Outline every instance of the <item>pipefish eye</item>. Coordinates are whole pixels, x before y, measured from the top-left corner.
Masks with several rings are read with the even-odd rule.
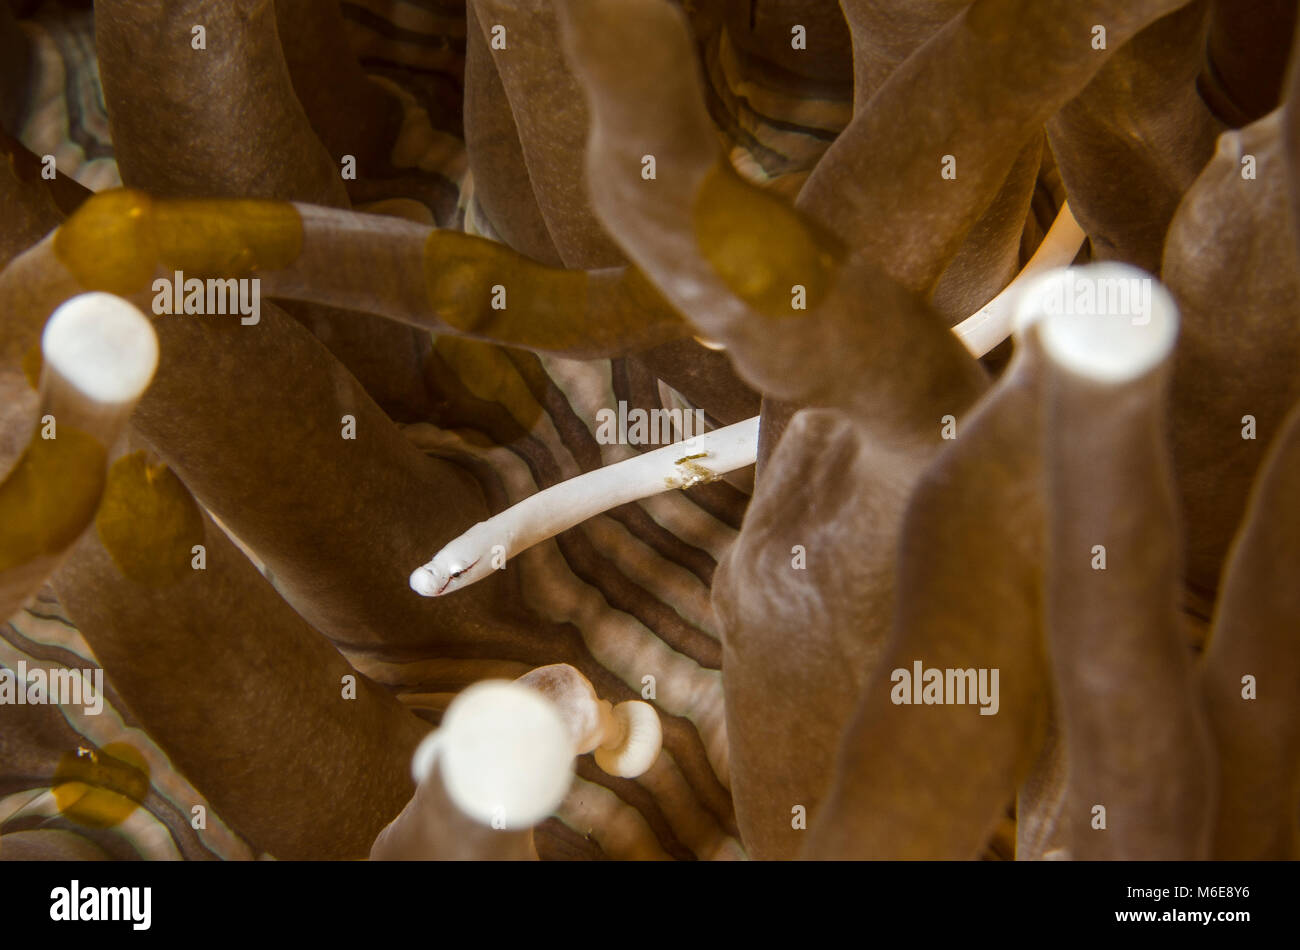
[[[473,568],[478,563],[480,559],[476,557],[475,561],[459,569],[452,570],[449,575],[449,583],[459,578]]]

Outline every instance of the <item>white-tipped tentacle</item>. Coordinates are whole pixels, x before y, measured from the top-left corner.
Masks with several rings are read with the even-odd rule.
[[[658,758],[662,745],[662,726],[657,712],[652,705],[638,700],[625,701],[615,705],[598,697],[592,684],[575,668],[566,664],[552,664],[529,671],[515,681],[540,693],[553,703],[563,718],[572,738],[575,756],[593,752],[597,763],[608,774],[634,779],[649,770]]]
[[[44,328],[41,345],[45,365],[67,392],[66,399],[75,401],[96,416],[108,414],[127,416],[152,379],[159,357],[159,346],[151,324],[138,308],[125,299],[101,292],[91,292],[71,298],[56,309]]]
[[[1115,385],[1138,378],[1166,360],[1176,344],[1179,320],[1178,308],[1171,294],[1155,277],[1138,268],[1118,262],[1102,262],[1075,269],[1055,271],[1034,282],[1025,293],[1025,308],[1040,312],[1039,332],[1045,353],[1054,364],[1076,376],[1104,385]]]
[[[536,691],[510,681],[484,680],[465,688],[449,706],[439,729],[427,736],[413,755],[412,772],[418,783],[427,780],[437,762],[448,796],[458,809],[481,824],[502,829],[526,829],[545,819],[560,804],[572,781],[574,753],[567,725],[554,705]]]
[[[99,292],[76,295],[60,305],[47,321],[41,339],[40,411],[27,450],[0,482],[0,617],[7,617],[34,593],[58,566],[93,516],[100,500],[108,456],[134,408],[151,381],[159,359],[158,341],[149,319],[128,300]]]

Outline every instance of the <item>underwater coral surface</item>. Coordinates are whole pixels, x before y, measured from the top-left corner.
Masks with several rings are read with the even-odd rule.
[[[0,617],[0,860],[416,859],[1293,859],[1300,856],[1300,51],[1295,1],[1179,0],[0,0]]]

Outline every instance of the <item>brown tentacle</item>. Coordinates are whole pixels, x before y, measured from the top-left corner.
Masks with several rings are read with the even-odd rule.
[[[622,253],[606,233],[590,207],[583,160],[589,124],[578,83],[564,60],[556,17],[551,3],[516,4],[499,0],[473,0],[476,19],[485,36],[496,28],[505,28],[505,50],[489,49],[508,99],[534,195],[550,235],[566,268],[610,267],[625,263]]]
[[[1276,112],[1245,129],[1223,134],[1215,155],[1185,197],[1171,225],[1165,248],[1163,278],[1182,311],[1182,332],[1176,356],[1171,407],[1171,440],[1187,532],[1187,578],[1197,590],[1212,593],[1217,587],[1228,546],[1246,506],[1249,489],[1266,447],[1278,432],[1287,411],[1300,397],[1300,380],[1293,369],[1300,360],[1300,335],[1290,305],[1300,291],[1296,242],[1288,209],[1288,183],[1281,141],[1281,114]],[[1255,179],[1244,178],[1242,159],[1248,154],[1258,163]],[[1255,439],[1244,438],[1250,419],[1254,417]]]
[[[1180,526],[1163,430],[1168,362],[1132,379],[1111,383],[1087,379],[1049,359],[1046,414],[1044,419],[1048,542],[1045,585],[1049,652],[1059,703],[1068,774],[1066,800],[1071,856],[1081,859],[1194,859],[1207,857],[1214,790],[1210,738],[1179,617],[1181,583]],[[1097,569],[1098,545],[1102,546],[1104,569]]]
[[[1062,108],[1047,124],[1050,142],[1070,197],[1072,211],[1089,237],[1094,260],[1118,259],[1157,274],[1169,224],[1181,200],[1214,153],[1214,140],[1224,128],[1197,94],[1193,83],[1204,53],[1207,2],[1196,2],[1161,19],[1137,34],[1111,57],[1082,92]]]
[[[1300,605],[1293,570],[1300,556],[1294,526],[1300,522],[1300,409],[1294,409],[1274,440],[1256,482],[1226,569],[1211,636],[1199,671],[1218,752],[1219,798],[1212,857],[1227,860],[1283,860],[1300,858],[1300,720],[1295,707],[1300,691],[1300,664],[1296,630],[1300,630]]]
[[[973,858],[988,839],[1041,748],[1049,700],[1041,631],[1040,598],[1042,539],[1041,456],[1036,439],[1025,435],[1039,430],[1041,373],[1033,346],[1027,343],[997,385],[958,424],[957,438],[927,468],[907,501],[897,553],[897,577],[891,636],[882,659],[873,670],[840,744],[834,784],[818,813],[812,816],[805,858]],[[977,705],[916,705],[893,701],[905,684],[896,679],[901,669],[910,677],[918,661],[924,668],[999,671],[997,714],[983,715]]]
[[[355,672],[337,651],[292,609],[215,524],[204,515],[176,476],[137,450],[114,462],[95,527],[59,572],[54,587],[116,689],[146,729],[232,826],[260,849],[285,859],[360,858],[376,833],[400,809],[410,790],[408,759],[426,728],[387,693]],[[195,544],[204,546],[205,567],[194,570]],[[347,698],[345,676],[355,676],[355,698]]]

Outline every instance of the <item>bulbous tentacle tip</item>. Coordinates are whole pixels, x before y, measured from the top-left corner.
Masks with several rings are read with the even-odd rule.
[[[609,774],[625,778],[636,778],[650,769],[657,759],[662,746],[662,725],[654,707],[642,701],[627,701],[614,706],[613,715],[622,728],[617,739],[596,749],[594,756],[599,767]]]
[[[1018,334],[1035,324],[1047,358],[1060,367],[1099,384],[1118,384],[1139,378],[1162,363],[1174,349],[1179,327],[1178,309],[1171,295],[1155,277],[1140,269],[1122,263],[1108,262],[1051,271],[1027,286],[1017,316]]]
[[[42,354],[49,369],[55,371],[83,397],[93,403],[111,406],[132,404],[139,399],[151,381],[159,360],[158,340],[149,319],[131,302],[108,293],[93,292],[78,295],[66,301],[56,309],[47,323],[42,336]]]
[[[486,680],[470,686],[449,706],[439,733],[437,752],[439,767],[449,797],[461,811],[485,825],[501,829],[525,829],[542,821],[560,805],[572,781],[574,754],[570,734],[558,711],[548,699],[526,686],[508,681]]]

